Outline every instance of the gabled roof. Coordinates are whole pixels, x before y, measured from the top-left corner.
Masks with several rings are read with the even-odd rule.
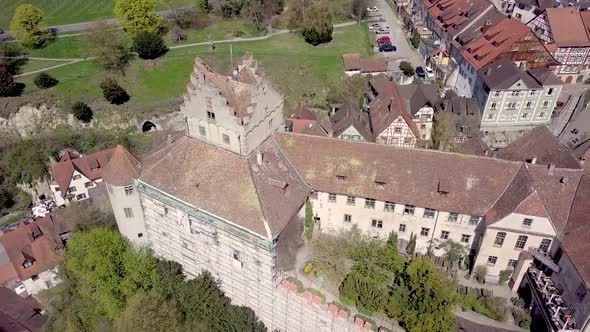
[[[590,46],[590,40],[587,33],[585,23],[578,9],[574,7],[564,7],[562,8],[547,8],[546,13],[548,22],[551,28],[552,36],[555,44],[559,47],[585,47]]]
[[[413,119],[413,117],[406,108],[406,104],[401,95],[396,84],[383,75],[380,75],[371,79],[369,83],[377,93],[376,97],[368,104],[369,112],[369,118],[373,137],[377,137],[398,118],[401,116],[410,128],[415,137],[419,137],[419,131]]]
[[[440,110],[441,99],[439,95],[437,86],[433,84],[426,84],[416,83],[418,84],[401,85],[397,86],[400,95],[405,102],[407,110],[413,115],[414,115],[423,107],[428,105],[432,107],[436,110]]]
[[[61,196],[65,196],[75,170],[91,180],[95,180],[102,177],[103,168],[108,164],[114,149],[105,149],[85,156],[81,156],[69,151],[65,153],[55,165],[53,165],[51,173],[53,180],[59,187]]]
[[[138,177],[141,169],[141,163],[121,145],[117,145],[110,160],[103,171],[103,179],[109,184],[117,186],[123,186],[132,184],[133,179]]]
[[[505,16],[501,13],[494,7],[483,14],[480,18],[464,29],[461,33],[456,36],[455,41],[461,46],[466,45],[472,41],[481,37],[484,32],[505,18]]]
[[[0,331],[7,332],[32,332],[43,331],[43,327],[48,317],[41,314],[41,305],[36,299],[31,296],[23,298],[5,287],[0,287]]]
[[[270,138],[256,150],[262,153],[263,165],[257,165],[256,152],[247,158],[189,137],[184,136],[146,159],[140,176],[140,180],[197,208],[201,208],[263,237],[271,239],[277,236],[290,219],[299,209],[306,200],[309,190],[299,179],[296,173]]]
[[[347,71],[360,71],[361,69],[361,58],[360,54],[356,53],[352,54],[343,54],[342,56],[343,64],[346,72]]]
[[[516,87],[523,89],[540,89],[543,87],[536,80],[525,72],[521,70],[510,60],[506,58],[502,58],[482,68],[478,72],[479,76],[484,83],[491,89],[498,90],[504,90],[512,88],[517,84],[521,84],[521,87]]]
[[[529,131],[507,146],[498,151],[496,157],[507,160],[530,162],[534,159],[536,164],[541,164],[546,165],[553,164],[558,168],[565,168],[578,169],[582,168],[577,158],[569,148],[563,145],[551,132],[546,126],[539,126]]]
[[[425,3],[430,13],[435,19],[435,23],[440,26],[443,30],[448,32],[452,35],[460,31],[469,24],[489,7],[493,6],[491,3],[483,0],[434,0]]]
[[[358,110],[354,105],[347,103],[338,109],[330,118],[331,126],[334,137],[338,137],[344,131],[352,126],[366,141],[374,141],[371,131],[368,113]]]

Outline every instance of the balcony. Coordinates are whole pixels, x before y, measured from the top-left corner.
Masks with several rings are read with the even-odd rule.
[[[527,272],[527,276],[534,294],[543,310],[543,315],[547,324],[551,325],[553,331],[566,332],[578,332],[576,320],[573,317],[574,309],[566,304],[561,296],[562,292],[554,284],[550,277],[546,275],[540,270],[533,266],[530,266]]]
[[[546,266],[555,272],[559,272],[560,271],[560,267],[555,263],[554,263],[552,259],[546,252],[533,247],[529,247],[528,251],[532,256]]]

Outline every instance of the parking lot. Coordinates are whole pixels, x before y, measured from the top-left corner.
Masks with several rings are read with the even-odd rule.
[[[385,57],[389,58],[393,60],[403,61],[403,60],[411,62],[414,66],[424,66],[424,62],[421,56],[409,44],[405,36],[405,33],[402,28],[402,22],[397,17],[390,5],[386,3],[386,0],[374,0],[368,4],[371,6],[375,6],[378,8],[378,12],[369,12],[367,19],[369,25],[376,23],[389,27],[389,34],[384,34],[376,35],[375,38],[383,36],[389,36],[393,45],[396,46],[397,50],[393,52],[386,52],[380,53]],[[374,51],[378,52],[377,47]]]

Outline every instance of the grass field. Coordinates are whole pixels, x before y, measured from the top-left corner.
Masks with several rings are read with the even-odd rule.
[[[303,100],[311,104],[323,105],[328,89],[344,77],[341,58],[341,54],[356,52],[367,56],[371,52],[370,41],[366,26],[352,26],[334,30],[334,39],[329,43],[315,47],[305,43],[299,35],[293,34],[280,35],[261,41],[232,43],[235,64],[246,51],[252,52],[255,58],[260,60],[265,71],[286,97],[287,106],[293,106],[299,101]],[[133,102],[149,103],[179,97],[184,93],[189,74],[195,57],[199,56],[218,70],[228,71],[231,61],[229,44],[218,44],[214,52],[210,53],[207,46],[197,46],[171,50],[168,54],[158,60],[148,61],[136,59],[130,64],[125,76],[118,75],[117,79],[127,88]],[[87,61],[47,71],[59,80],[60,84],[51,89],[40,91],[33,85],[31,75],[18,80],[26,85],[25,94],[49,93],[64,97],[84,99],[100,97],[98,83],[107,75],[100,66],[91,61]]]
[[[7,28],[17,6],[23,4],[32,4],[43,10],[48,25],[53,25],[75,23],[113,17],[113,12],[114,0],[0,0],[0,28]],[[159,0],[159,9],[164,10],[182,6],[192,5],[194,2],[190,0]]]

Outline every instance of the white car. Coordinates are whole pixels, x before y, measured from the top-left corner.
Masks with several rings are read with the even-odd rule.
[[[383,27],[379,24],[374,24],[368,27],[369,30],[374,32],[382,29]]]
[[[435,76],[434,72],[431,67],[427,67],[429,66],[425,67],[426,76],[429,78],[434,78]]]
[[[367,10],[367,12],[377,12],[380,10],[375,6],[371,6],[373,7],[368,7]]]

